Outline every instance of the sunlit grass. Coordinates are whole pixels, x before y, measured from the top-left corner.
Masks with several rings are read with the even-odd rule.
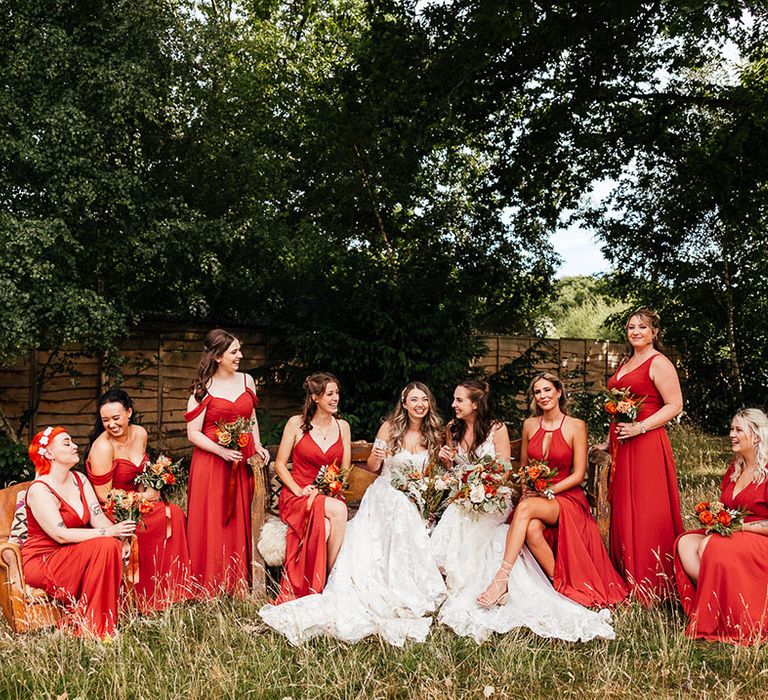
[[[107,645],[48,632],[19,636],[0,631],[0,698],[14,698],[107,698],[111,700],[173,698],[462,698],[503,697],[609,698],[630,696],[719,698],[734,697],[762,697],[768,695],[768,656],[762,647],[742,648],[692,641],[683,635],[684,620],[676,606],[665,606],[649,611],[633,605],[615,611],[616,640],[574,644],[544,640],[523,629],[497,637],[480,646],[437,625],[424,645],[410,644],[397,650],[373,638],[352,646],[325,638],[295,648],[262,624],[256,613],[262,601],[224,599],[193,605],[184,605],[150,617],[130,617],[123,622],[121,638]],[[728,443],[677,426],[671,432],[679,467],[684,512],[697,497],[714,495],[729,458]]]

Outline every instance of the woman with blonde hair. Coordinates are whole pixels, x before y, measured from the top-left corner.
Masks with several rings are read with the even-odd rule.
[[[296,643],[324,633],[350,643],[374,634],[393,645],[402,646],[406,640],[424,642],[431,625],[429,614],[435,611],[445,596],[445,588],[441,574],[431,555],[428,531],[417,508],[406,495],[392,486],[391,473],[393,469],[423,472],[436,462],[441,442],[442,423],[435,409],[435,401],[429,388],[420,382],[411,382],[403,389],[394,408],[380,427],[368,464],[370,470],[381,474],[366,491],[357,514],[348,525],[343,546],[328,582],[321,595],[310,596],[278,607],[265,606],[260,613],[266,622]]]
[[[725,472],[721,483],[720,504],[709,504],[712,510],[743,510],[747,512],[743,526],[729,537],[707,533],[703,529],[687,532],[676,540],[675,574],[678,591],[685,613],[691,618],[685,632],[690,637],[740,644],[758,643],[768,638],[768,513],[768,417],[759,409],[752,408],[739,411],[731,422],[730,437],[734,460]]]

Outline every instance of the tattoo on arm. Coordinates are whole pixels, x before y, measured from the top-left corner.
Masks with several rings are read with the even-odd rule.
[[[103,512],[99,503],[94,503],[90,508],[90,512],[95,516],[99,516]]]
[[[66,529],[66,525],[65,525],[64,521],[61,521],[56,524],[57,528]]]

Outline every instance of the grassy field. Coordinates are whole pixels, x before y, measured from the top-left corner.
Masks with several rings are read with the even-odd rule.
[[[224,599],[208,603],[179,607],[156,616],[126,620],[120,639],[110,644],[68,638],[56,631],[13,637],[4,628],[0,635],[0,698],[107,698],[114,700],[133,698],[363,698],[638,697],[642,696],[707,698],[768,697],[768,654],[762,647],[742,648],[690,641],[682,633],[684,621],[678,609],[672,606],[649,611],[630,605],[615,612],[616,640],[574,644],[544,640],[524,630],[497,637],[481,646],[437,626],[425,644],[396,649],[373,639],[352,646],[330,640],[318,640],[295,649],[261,623],[256,614],[261,601]],[[684,509],[700,496],[714,494],[729,456],[725,442],[683,429],[674,429],[672,437],[679,468]]]

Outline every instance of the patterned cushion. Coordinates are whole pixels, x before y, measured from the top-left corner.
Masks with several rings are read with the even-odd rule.
[[[269,480],[267,498],[267,511],[279,517],[279,512],[278,505],[280,490],[284,486],[276,474],[273,467],[273,462],[270,462],[268,472],[269,476]],[[292,467],[291,463],[287,464],[289,471]]]
[[[26,490],[18,492],[11,526],[8,541],[21,546],[27,538],[28,529],[26,503]]]

